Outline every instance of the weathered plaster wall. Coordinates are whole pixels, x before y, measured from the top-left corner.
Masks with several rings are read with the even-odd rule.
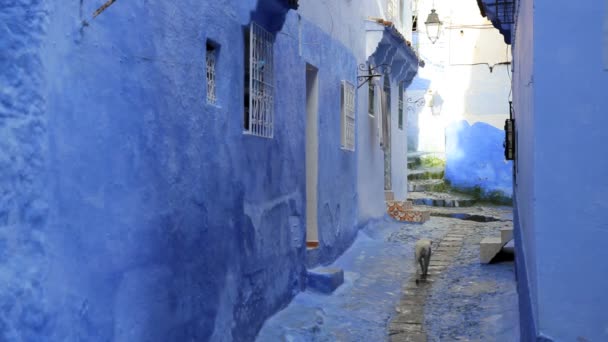
[[[535,34],[533,8],[534,0],[522,0],[519,6],[516,28],[513,33],[513,98],[516,138],[516,152],[514,188],[514,220],[517,274],[520,309],[520,324],[522,340],[533,340],[537,334],[538,317],[537,312],[537,276],[536,225],[535,211],[537,204],[535,200],[536,189],[535,152],[536,147],[535,130],[536,125],[535,112],[535,106],[534,57],[536,52],[534,46]]]
[[[276,109],[274,140],[243,135],[242,99],[233,89],[243,89],[243,28],[255,3],[180,1],[172,3],[117,2],[83,28],[80,24],[99,4],[91,2],[43,6],[40,2],[17,1],[0,14],[2,37],[0,80],[9,87],[2,88],[0,106],[2,193],[0,205],[1,242],[6,248],[1,261],[0,313],[3,339],[100,340],[197,340],[234,341],[251,340],[265,318],[286,304],[304,285],[305,121],[305,63],[298,46],[298,17],[291,11],[275,43]],[[321,143],[328,148],[320,154],[321,205],[320,218],[328,257],[335,257],[348,246],[354,237],[356,157],[339,149],[339,79],[354,80],[355,61],[348,50],[308,24],[302,31],[329,47],[322,57],[322,88]],[[218,105],[206,104],[204,52],[206,38],[220,44],[217,65]]]
[[[377,118],[368,116],[368,89],[366,84],[357,90],[356,156],[357,182],[357,221],[360,226],[370,220],[378,219],[387,213],[384,201],[384,157],[377,135]],[[366,39],[362,39],[366,34],[364,22],[368,17],[385,17],[387,6],[386,0],[377,1],[357,0],[339,2],[320,0],[309,0],[301,3],[299,13],[348,48],[354,56],[354,67],[366,62],[368,57],[366,53]],[[393,140],[393,182],[404,189],[395,195],[402,199],[406,196],[405,192],[406,172],[397,166],[403,164],[399,158],[405,158],[406,141]],[[393,123],[392,132],[397,132],[396,90],[397,84],[393,84]],[[302,48],[317,49],[319,45],[313,40],[308,41],[302,40]],[[405,139],[402,134],[394,134],[394,139]],[[410,7],[403,6],[406,11]]]
[[[550,3],[539,1],[534,2],[534,78],[520,86],[534,83],[534,138],[536,223],[535,227],[537,274],[538,326],[541,333],[557,341],[582,339],[599,341],[608,339],[608,314],[604,309],[608,304],[608,276],[608,264],[600,261],[608,259],[606,224],[608,182],[605,175],[608,168],[608,158],[599,155],[589,146],[605,146],[608,99],[605,92],[608,87],[608,74],[603,70],[601,42],[604,0],[596,0],[578,4],[563,0]],[[559,26],[563,34],[557,35],[552,28]],[[576,24],[584,21],[587,25]]]
[[[504,196],[512,197],[512,161],[505,161],[502,143],[504,139],[504,131],[482,122],[478,122],[472,125],[463,120],[446,127],[446,161],[445,178],[449,180],[452,186],[458,188],[470,188],[479,187],[485,191],[487,196],[492,192],[498,192]]]
[[[41,1],[23,1],[3,2],[0,6],[0,82],[0,307],[0,341],[36,340],[42,336],[52,317],[53,308],[47,301],[45,284],[51,264],[48,257],[53,254],[47,242],[49,231],[48,221],[47,172],[47,154],[48,146],[46,106],[48,99],[44,91],[46,86],[43,62],[43,43],[46,39],[48,20],[47,6]]]
[[[242,135],[242,101],[234,101],[234,88],[242,88],[243,52],[241,26],[248,21],[248,10],[253,7],[183,1],[149,6],[139,2],[116,3],[79,32],[77,6],[54,8],[49,41],[57,41],[58,48],[49,47],[49,132],[51,140],[52,231],[57,232],[48,238],[55,256],[46,286],[48,293],[46,299],[56,309],[47,334],[55,339],[122,340],[246,340],[255,334],[265,317],[284,305],[303,284],[303,249],[291,246],[297,230],[290,230],[290,223],[303,227],[304,176],[303,159],[303,97],[277,97],[277,108],[286,108],[277,115],[274,140],[259,139]],[[219,105],[205,104],[204,48],[207,37],[220,44],[217,70]],[[280,57],[297,55],[297,45],[280,35],[277,40],[276,75],[286,75],[297,66],[297,59]],[[302,93],[303,81],[277,77],[277,88]]]
[[[356,152],[348,151],[341,148],[341,81],[345,80],[356,86],[356,61],[351,51],[305,18],[301,19],[302,38],[302,57],[304,61],[318,68],[319,88],[319,118],[318,129],[319,133],[318,214],[318,222],[322,259],[322,263],[328,263],[340,255],[353,241],[359,228],[356,220],[357,216],[357,189],[356,185],[357,169]],[[300,69],[303,76],[305,70],[303,65]]]

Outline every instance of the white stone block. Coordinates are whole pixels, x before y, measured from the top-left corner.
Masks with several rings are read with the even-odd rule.
[[[488,263],[499,253],[501,249],[504,244],[502,242],[500,237],[487,237],[482,240],[480,244],[480,263]]]
[[[511,240],[513,239],[513,228],[501,228],[500,230],[501,236],[501,240],[503,244],[505,244]]]

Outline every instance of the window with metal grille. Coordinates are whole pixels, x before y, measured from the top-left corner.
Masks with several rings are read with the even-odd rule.
[[[399,82],[398,107],[398,127],[399,129],[403,129],[403,101],[404,93],[403,82]]]
[[[355,86],[347,81],[342,81],[341,88],[341,139],[342,148],[347,150],[354,151],[355,149]]]
[[[273,35],[252,21],[249,28],[245,33],[245,40],[246,44],[245,55],[245,96],[244,127],[245,133],[261,137],[269,138],[273,138],[274,112],[274,85],[273,62]]]
[[[214,44],[207,40],[206,47],[206,71],[207,93],[207,103],[212,104],[216,104],[217,100],[216,93],[216,58],[217,50]]]

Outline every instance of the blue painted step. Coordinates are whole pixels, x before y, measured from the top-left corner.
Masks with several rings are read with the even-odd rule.
[[[343,284],[344,280],[344,273],[342,269],[336,268],[321,268],[317,269],[308,271],[307,276],[307,286],[308,288],[318,292],[329,294],[331,293],[341,285]]]

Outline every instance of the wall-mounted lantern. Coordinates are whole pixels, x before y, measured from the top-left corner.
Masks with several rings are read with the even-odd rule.
[[[443,24],[439,19],[439,17],[434,7],[429,14],[425,22],[427,35],[430,41],[434,44],[438,40],[441,33],[441,29]]]

